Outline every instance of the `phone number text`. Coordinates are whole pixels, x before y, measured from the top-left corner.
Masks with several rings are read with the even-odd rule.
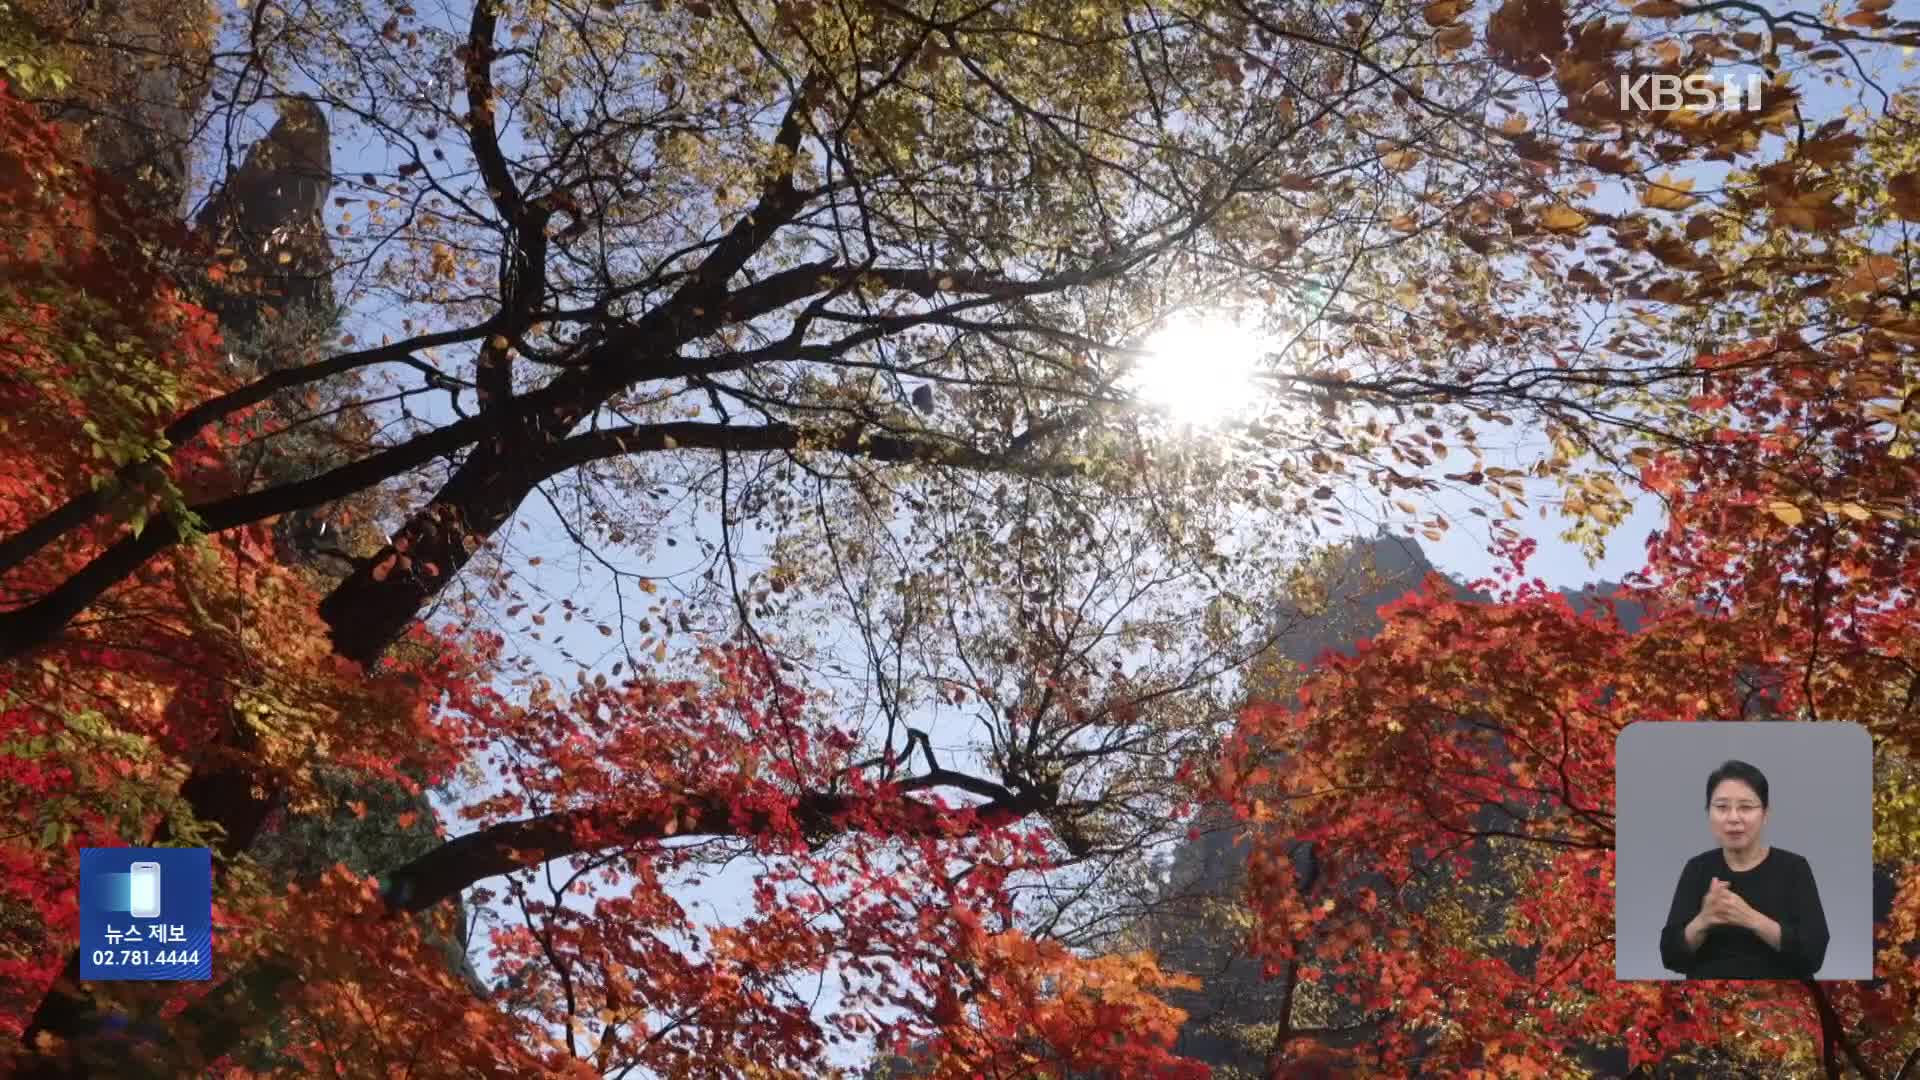
[[[98,966],[121,966],[136,967],[173,964],[196,965],[200,962],[198,950],[94,950],[91,955],[91,964]]]

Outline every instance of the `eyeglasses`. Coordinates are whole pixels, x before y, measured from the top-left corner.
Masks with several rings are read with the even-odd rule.
[[[1743,816],[1755,813],[1763,808],[1758,803],[1747,803],[1731,804],[1723,802],[1716,802],[1710,805],[1713,811],[1720,814],[1725,814],[1731,811],[1736,811]]]

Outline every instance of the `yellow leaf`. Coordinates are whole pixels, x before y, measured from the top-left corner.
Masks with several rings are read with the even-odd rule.
[[[1542,227],[1550,231],[1560,233],[1574,233],[1584,230],[1589,220],[1579,211],[1567,206],[1555,206],[1550,208],[1541,216],[1540,223]]]
[[[1856,521],[1865,521],[1871,517],[1870,511],[1856,503],[1848,502],[1840,506],[1840,511],[1848,517]]]
[[[1789,526],[1795,526],[1801,523],[1804,516],[1801,510],[1792,503],[1782,500],[1776,500],[1768,505],[1769,512],[1778,519]]]
[[[1692,178],[1683,179],[1664,174],[1655,178],[1651,185],[1642,195],[1642,204],[1654,209],[1677,210],[1686,209],[1698,200],[1689,193],[1695,184]]]

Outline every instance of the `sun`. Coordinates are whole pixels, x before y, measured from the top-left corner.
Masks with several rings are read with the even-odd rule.
[[[1181,315],[1149,337],[1136,358],[1126,384],[1142,403],[1164,410],[1175,422],[1200,427],[1217,426],[1248,413],[1256,406],[1261,391],[1257,380],[1261,360],[1271,349],[1258,334],[1221,314]]]

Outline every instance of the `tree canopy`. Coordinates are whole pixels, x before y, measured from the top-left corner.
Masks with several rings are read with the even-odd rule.
[[[1875,987],[1695,1003],[1682,992],[1610,981],[1611,739],[1626,720],[1779,716],[1864,723],[1885,763],[1881,854],[1907,866],[1914,804],[1898,790],[1913,737],[1914,346],[1920,331],[1907,222],[1920,219],[1920,96],[1888,70],[1920,36],[1885,0],[1803,15],[1742,3],[1024,2],[481,2],[454,8],[258,2],[143,24],[142,6],[2,8],[1,399],[9,465],[0,486],[0,791],[24,829],[0,841],[0,963],[25,1074],[227,1068],[271,1027],[286,1072],[816,1075],[843,1043],[913,1051],[935,1075],[1201,1074],[1173,1052],[1183,976],[1121,946],[1148,888],[1146,859],[1201,801],[1236,809],[1249,825],[1248,947],[1288,989],[1267,1065],[1276,1077],[1312,1058],[1293,988],[1338,996],[1383,1033],[1350,1067],[1544,1075],[1576,1044],[1624,1038],[1638,1063],[1728,1042],[1711,1010],[1744,1010],[1758,1046],[1878,1076],[1910,1075],[1915,885],[1904,878]],[[1661,613],[1633,635],[1521,584],[1484,603],[1435,592],[1405,601],[1363,655],[1296,676],[1254,667],[1331,586],[1313,547],[1371,513],[1431,540],[1477,513],[1519,566],[1528,510],[1551,501],[1573,540],[1598,552],[1639,496],[1667,514],[1632,598]],[[217,851],[221,980],[209,988],[79,983],[70,952],[79,847],[204,842]],[[1136,391],[1155,329],[1187,313],[1250,327],[1267,355],[1232,424],[1196,433]],[[386,817],[411,830],[429,788],[451,812],[442,841],[366,877],[344,866],[280,880],[303,819]],[[1382,893],[1459,854],[1460,836],[1504,852],[1496,899]],[[1627,85],[1712,72],[1759,77],[1757,108],[1636,107]],[[453,901],[488,879],[487,996],[440,960]],[[681,902],[688,882],[751,863],[750,910],[732,925],[702,926]],[[536,513],[559,534],[578,587],[561,596],[516,528]]]

